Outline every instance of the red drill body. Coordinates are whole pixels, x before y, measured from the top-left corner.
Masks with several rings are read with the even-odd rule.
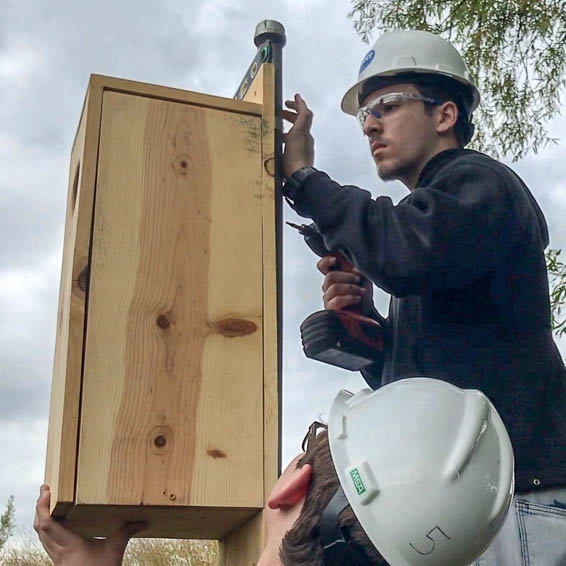
[[[325,310],[316,312],[305,319],[301,325],[301,335],[304,351],[307,357],[335,365],[342,368],[357,371],[379,360],[383,352],[383,334],[381,326],[377,321],[362,314],[362,305],[354,305],[341,310]],[[322,236],[314,224],[308,225],[298,225],[286,222],[298,230],[311,250],[320,257],[334,256],[336,260],[333,270],[352,272],[354,267],[340,250],[330,251],[324,243]]]

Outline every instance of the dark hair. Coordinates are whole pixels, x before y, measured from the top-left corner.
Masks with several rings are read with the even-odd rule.
[[[403,83],[411,84],[415,86],[421,95],[436,99],[443,103],[450,100],[455,103],[458,109],[458,118],[454,130],[459,147],[463,147],[468,144],[474,133],[475,127],[471,122],[469,110],[472,104],[472,96],[470,91],[457,81],[447,76],[422,73],[405,73],[387,77],[376,77],[369,80],[364,84],[359,96],[359,103],[372,92],[386,86]],[[432,104],[425,103],[425,108],[432,112]]]
[[[310,444],[307,452],[298,463],[299,467],[309,463],[312,467],[311,483],[300,516],[284,537],[280,551],[280,557],[284,566],[324,566],[323,548],[318,537],[318,526],[322,513],[340,486],[335,470],[330,452],[326,430],[316,436]],[[349,531],[351,544],[355,545],[357,551],[367,558],[367,566],[388,566],[368,537],[355,516],[349,504],[339,516],[340,527]]]

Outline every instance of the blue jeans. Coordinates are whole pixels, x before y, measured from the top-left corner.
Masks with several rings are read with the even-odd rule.
[[[472,566],[566,566],[566,488],[560,488],[516,494],[503,527],[487,551],[474,562]]]

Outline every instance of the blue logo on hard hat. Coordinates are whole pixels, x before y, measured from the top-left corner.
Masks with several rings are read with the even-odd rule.
[[[365,56],[363,60],[360,68],[359,73],[360,74],[367,68],[372,61],[375,55],[375,52],[372,48]]]

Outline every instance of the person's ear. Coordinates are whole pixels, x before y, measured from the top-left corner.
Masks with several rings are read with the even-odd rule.
[[[287,470],[279,479],[269,497],[267,504],[270,509],[283,509],[292,507],[306,497],[311,482],[312,470],[312,465],[306,464],[301,467],[296,467],[292,470]]]
[[[457,105],[453,101],[446,101],[437,107],[437,114],[436,112],[437,120],[436,129],[439,134],[443,134],[447,132],[456,125],[459,111]]]

